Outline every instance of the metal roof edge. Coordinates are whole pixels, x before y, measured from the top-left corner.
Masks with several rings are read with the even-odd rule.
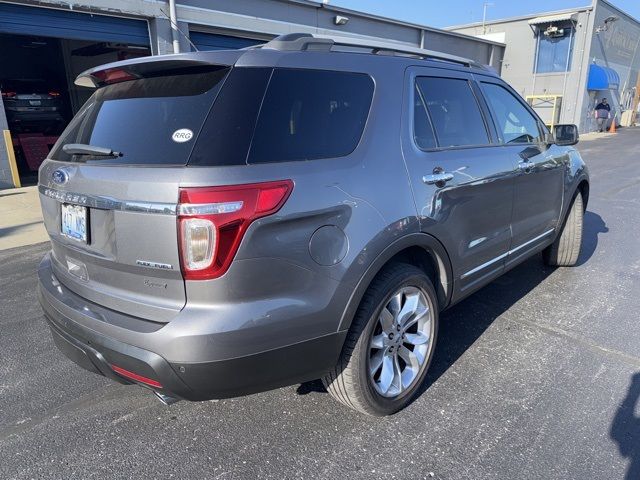
[[[442,33],[485,43],[498,46],[505,46],[504,43],[479,38],[474,36],[451,31],[444,29],[391,18],[365,12],[328,4],[324,4],[316,1],[306,0],[275,0],[284,3],[294,3],[319,8],[324,10],[353,15],[363,18],[385,22],[386,23],[404,26],[436,33]],[[351,32],[345,32],[346,35]]]
[[[527,20],[543,16],[560,15],[575,12],[577,13],[594,10],[593,4],[588,6],[569,8],[568,9],[556,10],[548,12],[540,12],[524,15],[503,18],[484,22],[484,25],[493,25],[503,23],[507,23]],[[472,22],[472,23],[449,26],[444,28],[445,31],[452,31],[458,29],[476,27],[482,27],[483,23],[481,22]],[[599,0],[608,4],[610,4],[604,0]]]

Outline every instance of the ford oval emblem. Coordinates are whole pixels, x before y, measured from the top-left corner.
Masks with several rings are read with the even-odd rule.
[[[57,169],[52,172],[52,173],[51,177],[54,183],[60,185],[66,184],[69,179],[69,175],[65,170],[61,169]]]

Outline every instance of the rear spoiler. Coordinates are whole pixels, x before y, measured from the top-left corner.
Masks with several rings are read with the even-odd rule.
[[[235,50],[229,51],[201,52],[193,53],[145,57],[110,63],[87,70],[78,75],[74,82],[78,86],[93,88],[98,88],[109,84],[151,76],[156,76],[161,73],[173,71],[191,67],[223,65],[222,66],[233,65],[243,52]]]

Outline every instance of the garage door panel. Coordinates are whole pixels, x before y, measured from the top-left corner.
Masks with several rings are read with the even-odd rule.
[[[259,40],[225,35],[202,32],[194,31],[190,31],[189,35],[192,42],[200,51],[213,50],[239,49],[266,42],[263,40]]]
[[[146,20],[140,20],[102,15],[97,15],[46,8],[32,7],[0,3],[0,33],[7,33],[43,36],[81,40],[91,40],[107,42],[122,42],[140,45],[149,45],[148,25]]]

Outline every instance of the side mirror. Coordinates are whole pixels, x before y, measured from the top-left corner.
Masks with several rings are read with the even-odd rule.
[[[577,144],[579,140],[579,135],[577,126],[572,124],[558,124],[560,125],[555,125],[553,131],[554,135],[555,143],[560,146],[568,146]]]

